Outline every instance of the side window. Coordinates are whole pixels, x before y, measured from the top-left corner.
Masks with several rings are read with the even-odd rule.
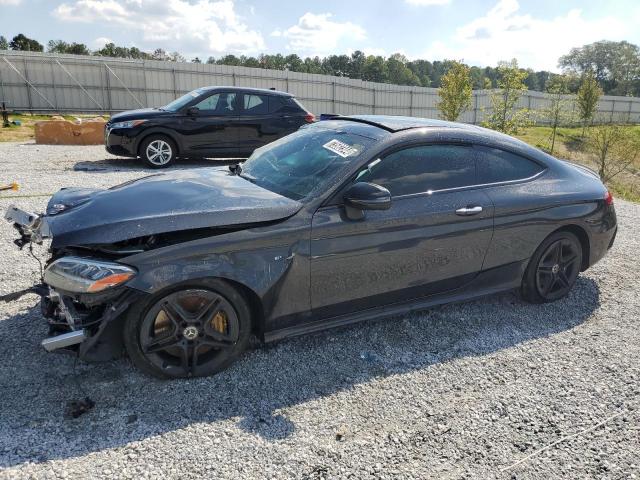
[[[206,98],[195,105],[194,106],[198,107],[201,112],[212,115],[233,115],[236,111],[236,93],[216,93]]]
[[[480,183],[492,183],[523,179],[531,177],[542,171],[544,168],[538,164],[521,156],[499,149],[476,146],[479,179]]]
[[[269,113],[269,98],[268,96],[249,94],[244,94],[244,113],[248,115],[260,115]]]
[[[409,148],[392,153],[377,163],[373,162],[359,174],[356,181],[365,181],[381,185],[388,189],[393,196],[397,196],[473,185],[477,183],[475,162],[472,147],[453,145],[430,145]]]

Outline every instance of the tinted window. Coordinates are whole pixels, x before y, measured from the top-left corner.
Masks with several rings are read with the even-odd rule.
[[[244,112],[249,115],[256,115],[267,114],[269,111],[269,96],[248,94],[244,94]]]
[[[194,105],[194,106],[199,108],[200,111],[211,114],[220,115],[230,115],[235,113],[235,105],[236,93],[216,93],[206,98]]]
[[[515,154],[498,149],[483,147],[476,147],[477,154],[480,183],[491,183],[522,179],[528,178],[544,170],[539,164]]]
[[[280,114],[300,113],[300,109],[298,105],[294,102],[292,98],[286,97],[275,96],[271,96],[269,99],[269,113]]]
[[[473,151],[471,147],[448,145],[431,145],[409,148],[393,153],[378,162],[371,162],[368,168],[362,171],[357,178],[358,181],[364,181],[378,184],[386,188],[395,196],[467,186],[477,184]]]

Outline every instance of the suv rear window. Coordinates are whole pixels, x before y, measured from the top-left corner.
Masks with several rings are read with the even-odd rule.
[[[275,96],[271,96],[269,100],[269,113],[279,114],[306,113],[306,112],[295,99],[291,97]]]
[[[476,146],[478,166],[479,183],[486,184],[525,179],[531,177],[545,169],[542,166],[535,162],[515,154],[500,149]]]

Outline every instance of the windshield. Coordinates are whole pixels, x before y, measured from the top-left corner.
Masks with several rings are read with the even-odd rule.
[[[171,102],[165,106],[160,109],[175,112],[181,109],[194,99],[205,93],[206,89],[202,88],[199,88],[188,93]]]
[[[241,176],[262,187],[292,199],[299,200],[309,196],[314,190],[322,188],[341,171],[343,166],[349,163],[376,141],[372,139],[343,131],[322,128],[315,126],[302,129],[256,150],[242,166]]]

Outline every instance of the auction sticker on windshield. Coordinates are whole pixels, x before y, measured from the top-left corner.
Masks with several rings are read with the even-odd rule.
[[[344,158],[354,155],[358,153],[358,149],[342,142],[336,139],[334,139],[323,145],[323,149],[324,148],[339,155]]]

